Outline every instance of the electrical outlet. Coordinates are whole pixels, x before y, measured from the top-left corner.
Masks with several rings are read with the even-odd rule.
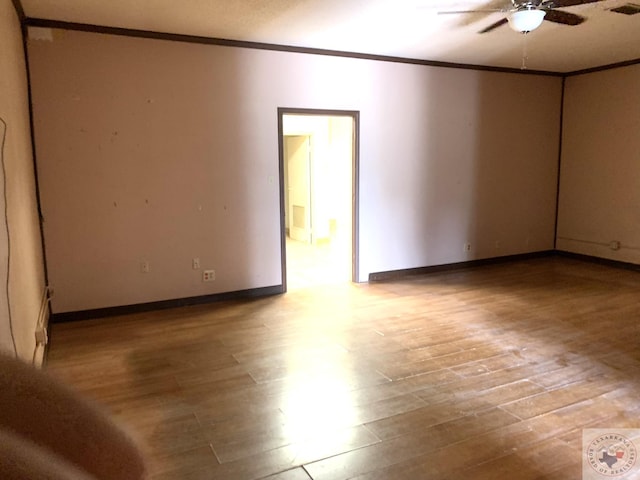
[[[471,244],[469,243],[465,243],[463,246],[463,252],[470,252],[471,248]]]
[[[148,261],[143,261],[141,264],[141,272],[144,273],[149,273],[150,269],[150,266]]]
[[[203,282],[210,282],[215,280],[215,270],[204,270],[203,273]]]
[[[196,257],[197,258],[193,258],[192,263],[192,267],[195,271],[196,270],[200,269],[200,259]]]

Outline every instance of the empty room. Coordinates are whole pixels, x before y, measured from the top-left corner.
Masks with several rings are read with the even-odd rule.
[[[0,459],[1,478],[324,480],[328,479],[640,479],[640,349],[640,163],[640,6],[620,0],[490,1],[250,1],[0,0],[0,130],[4,215],[0,232]]]

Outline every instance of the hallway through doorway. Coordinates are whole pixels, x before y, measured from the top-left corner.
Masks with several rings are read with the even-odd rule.
[[[284,276],[287,289],[309,288],[318,285],[354,281],[354,251],[355,213],[356,127],[357,116],[345,113],[287,112],[280,110],[280,132],[282,185],[283,231]]]

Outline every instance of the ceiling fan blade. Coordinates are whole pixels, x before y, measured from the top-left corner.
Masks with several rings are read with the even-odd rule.
[[[566,12],[559,10],[545,10],[546,14],[544,20],[550,21],[556,23],[573,26],[578,25],[584,22],[586,18],[572,13]]]
[[[549,2],[544,2],[544,6],[549,6],[548,4],[554,8],[559,8],[568,7],[586,4],[595,3],[605,0],[552,0]]]
[[[502,18],[502,19],[480,31],[477,33],[486,33],[491,31],[507,23],[508,22],[507,18]]]

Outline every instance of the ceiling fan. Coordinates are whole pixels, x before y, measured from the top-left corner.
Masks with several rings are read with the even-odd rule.
[[[578,25],[584,22],[586,18],[575,14],[555,9],[557,8],[570,7],[574,6],[599,2],[604,0],[511,0],[511,4],[504,8],[498,9],[465,10],[455,11],[448,11],[438,12],[438,14],[456,14],[471,13],[494,12],[502,12],[508,15],[477,33],[487,33],[507,23],[514,30],[520,33],[528,33],[534,30],[540,26],[544,20],[556,23],[573,26]]]

